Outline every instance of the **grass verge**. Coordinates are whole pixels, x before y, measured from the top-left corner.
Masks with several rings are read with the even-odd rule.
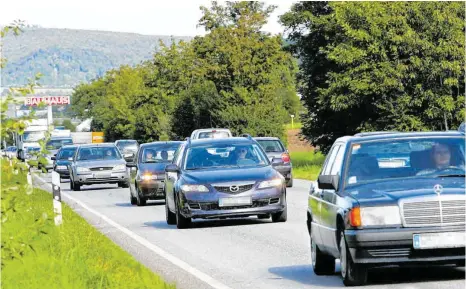
[[[56,227],[53,219],[52,198],[51,194],[39,189],[33,189],[27,186],[25,173],[20,171],[15,174],[13,169],[3,160],[2,165],[2,222],[1,226],[2,234],[2,274],[1,287],[6,289],[15,288],[21,289],[34,288],[60,289],[77,288],[113,288],[117,289],[144,288],[175,288],[175,286],[167,284],[158,276],[138,262],[134,258],[89,224],[63,203],[63,225]]]
[[[318,176],[322,166],[325,159],[325,156],[320,153],[308,152],[290,152],[290,156],[293,164],[293,177],[297,179],[316,180]]]

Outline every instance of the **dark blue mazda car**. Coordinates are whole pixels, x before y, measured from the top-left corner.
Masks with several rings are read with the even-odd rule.
[[[283,162],[280,158],[269,160],[260,145],[250,137],[231,137],[233,138],[215,139],[189,140],[182,144],[175,154],[172,164],[168,165],[165,170],[166,219],[168,224],[176,224],[179,229],[189,227],[192,219],[201,218],[205,219],[256,216],[262,219],[271,218],[273,222],[283,222],[287,221],[286,183],[284,177],[273,168]]]

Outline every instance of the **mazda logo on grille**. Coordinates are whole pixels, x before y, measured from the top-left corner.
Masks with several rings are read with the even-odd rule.
[[[443,188],[442,185],[438,184],[437,183],[434,187],[434,192],[438,195],[439,195],[443,192]]]
[[[236,185],[232,185],[234,186],[230,186],[230,191],[233,192],[238,192],[239,191],[239,187]]]

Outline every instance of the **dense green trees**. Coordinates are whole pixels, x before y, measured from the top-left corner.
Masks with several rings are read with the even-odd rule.
[[[190,42],[173,43],[169,46],[161,45],[161,49],[152,60],[133,68],[125,67],[108,72],[105,76],[91,83],[78,86],[73,96],[73,105],[78,116],[93,117],[99,128],[105,130],[108,141],[118,138],[135,138],[141,141],[148,141],[166,139],[181,139],[191,134],[192,130],[203,127],[229,127],[235,134],[246,133],[257,135],[269,135],[284,136],[283,125],[289,118],[288,114],[296,112],[299,108],[299,100],[296,94],[295,82],[296,64],[291,55],[283,49],[283,42],[281,36],[272,36],[260,31],[274,7],[258,2],[227,2],[224,6],[214,2],[210,9],[202,7],[204,14],[199,23],[208,33],[202,37],[197,37]]]
[[[456,128],[465,117],[464,100],[465,10],[462,2],[301,2],[294,5],[291,10],[280,18],[289,31],[290,48],[301,61],[299,78],[300,90],[308,113],[305,117],[303,132],[311,142],[326,152],[336,137],[361,131],[380,130],[399,130],[404,131]]]

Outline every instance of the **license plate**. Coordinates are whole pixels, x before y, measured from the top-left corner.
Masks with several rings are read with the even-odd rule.
[[[466,237],[465,232],[444,232],[440,233],[436,233],[414,234],[413,237],[413,245],[414,249],[423,249],[446,248],[450,248],[465,247]]]
[[[93,176],[95,178],[106,178],[111,176],[111,173],[94,173]]]
[[[246,205],[250,205],[252,204],[252,200],[251,197],[238,197],[234,198],[220,198],[219,201],[219,207],[238,206]]]

